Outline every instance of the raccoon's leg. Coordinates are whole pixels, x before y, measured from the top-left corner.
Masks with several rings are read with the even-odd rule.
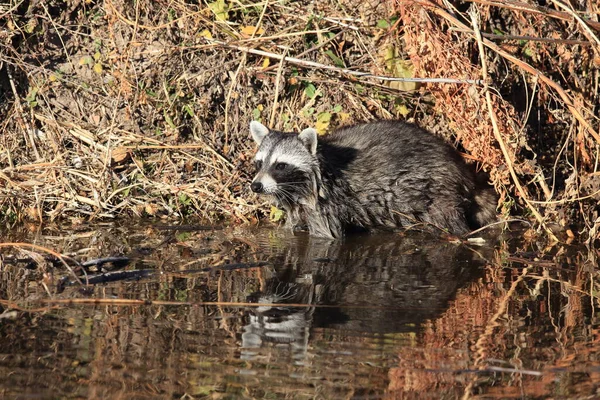
[[[497,218],[496,210],[498,198],[494,188],[485,188],[485,189],[477,191],[474,196],[472,204],[468,211],[467,217],[471,228],[476,229],[494,222]]]
[[[303,228],[303,224],[300,212],[297,208],[293,207],[294,208],[284,208],[286,213],[285,227],[293,232],[304,230]]]

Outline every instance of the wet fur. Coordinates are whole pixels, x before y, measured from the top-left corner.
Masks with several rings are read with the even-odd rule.
[[[255,180],[268,174],[277,184],[266,192],[274,197],[277,205],[286,211],[288,224],[292,227],[306,225],[311,235],[332,238],[341,237],[347,230],[380,228],[389,229],[414,226],[426,229],[430,225],[458,234],[463,234],[495,220],[496,194],[487,184],[476,179],[472,169],[465,164],[455,149],[430,133],[415,126],[397,121],[380,121],[340,129],[330,134],[311,141],[312,130],[305,130],[300,135],[271,131],[258,124],[251,127],[255,140],[260,144],[257,155],[265,158]],[[284,171],[276,171],[273,154],[297,160],[296,167]]]

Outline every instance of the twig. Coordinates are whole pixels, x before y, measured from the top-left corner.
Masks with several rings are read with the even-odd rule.
[[[114,5],[111,0],[107,0],[106,5],[111,8],[117,17],[127,24],[137,29],[139,28],[147,30],[154,31],[170,27],[170,26],[178,24],[185,19],[192,18],[200,20],[208,24],[213,23],[204,17],[205,12],[204,8],[199,11],[188,14],[181,17],[159,25],[155,26],[144,25],[130,20],[120,13]]]
[[[0,15],[0,19],[2,19],[8,15],[9,15],[19,7],[24,1],[24,0],[21,1],[15,4],[12,8],[8,9],[5,13],[1,14]]]
[[[0,243],[0,247],[10,247],[25,248],[29,247],[36,250],[41,251],[48,253],[52,255],[61,261],[61,262],[69,271],[75,278],[78,283],[83,286],[82,282],[65,260],[63,255],[52,250],[41,246],[28,243],[16,242],[8,242],[6,243]],[[68,258],[72,260],[79,265],[78,261]]]
[[[370,78],[388,81],[432,83],[467,84],[482,84],[481,80],[462,79],[442,78],[402,78],[381,76],[372,74],[368,72],[353,70],[346,68],[341,68],[328,65],[307,60],[300,59],[293,57],[285,57],[286,62],[303,67],[321,69],[363,78]],[[284,56],[279,54],[228,43],[214,39],[204,38],[208,43],[228,48],[246,53],[272,58],[280,61]]]
[[[296,308],[347,309],[382,310],[431,310],[431,307],[396,307],[372,305],[344,304],[334,304],[284,303],[262,303],[240,302],[215,301],[209,302],[175,301],[153,300],[128,299],[118,298],[72,298],[70,299],[40,299],[38,303],[47,304],[61,304],[68,305],[79,304],[125,306],[147,306],[158,305],[181,306],[207,306],[244,307],[254,308],[265,307],[275,308],[276,307],[287,308],[292,307]],[[4,300],[0,300],[0,304],[9,303],[9,301]]]
[[[300,59],[300,58],[308,54],[325,46],[333,41],[339,37],[343,32],[342,30],[332,37],[324,41],[318,45],[316,46],[311,47],[308,49],[299,54],[295,57]]]
[[[203,144],[201,145],[195,145],[189,144],[191,145],[130,145],[122,146],[122,148],[127,149],[144,150],[142,149],[155,150],[190,150],[199,149],[207,151],[217,157],[221,161],[228,166],[233,169],[236,167],[233,164],[211,147]]]
[[[508,290],[500,300],[495,314],[490,318],[483,334],[481,334],[474,347],[476,351],[477,356],[474,362],[475,366],[478,366],[483,360],[485,356],[485,348],[486,341],[489,341],[492,337],[495,329],[498,325],[498,321],[506,312],[510,298],[511,298],[517,287],[524,279],[527,276],[529,268],[525,266],[521,273]],[[466,400],[470,398],[475,381],[472,380],[465,388],[462,399]]]
[[[71,58],[64,41],[59,29],[55,23],[44,2],[40,3],[46,13],[48,17],[48,19],[52,25],[61,43],[68,62],[69,64],[73,64]]]
[[[336,19],[326,17],[322,19],[324,20],[337,25],[353,30],[358,31],[359,29],[358,27],[341,22]]]
[[[593,50],[600,56],[600,41],[598,38],[590,28],[587,22],[585,21],[576,13],[569,7],[565,4],[560,1],[556,0],[551,1],[558,7],[563,9],[575,19],[583,29],[583,34],[587,37],[590,42],[595,42],[597,46],[593,47]]]
[[[278,105],[280,84],[284,65],[285,61],[285,53],[280,61],[276,77],[276,83],[274,97],[272,110],[269,122],[269,126],[274,126],[275,121],[276,117],[276,112]]]
[[[107,263],[111,263],[115,264],[124,265],[128,264],[130,260],[128,257],[116,256],[111,257],[107,257],[89,260],[82,263],[81,262],[81,266],[86,267],[96,266],[97,267]]]
[[[519,193],[537,220],[545,229],[549,236],[558,243],[558,240],[552,232],[545,226],[543,218],[539,212],[528,200],[527,194],[523,188],[515,171],[511,157],[507,149],[499,129],[496,116],[493,109],[493,105],[488,85],[488,77],[486,55],[482,37],[479,30],[478,12],[473,4],[472,8],[469,12],[475,36],[478,44],[482,69],[482,75],[484,83],[483,87],[483,91],[485,95],[488,112],[492,123],[494,135],[496,140],[499,144],[512,179]]]
[[[6,68],[7,73],[12,92],[15,98],[15,103],[18,111],[17,118],[21,123],[26,130],[25,134],[31,143],[31,146],[38,161],[41,158],[38,151],[35,143],[34,132],[32,128],[28,122],[23,118],[24,112],[21,104],[21,100],[16,88],[12,74],[10,71],[10,68]]]
[[[238,76],[243,66],[246,64],[247,54],[243,53],[238,66],[232,78],[231,79],[231,83],[227,95],[225,103],[224,120],[224,150],[229,146],[229,110],[231,102],[231,98],[235,87],[237,83]],[[225,153],[229,151],[225,151]]]
[[[111,282],[127,280],[134,280],[132,279],[140,280],[144,278],[148,278],[161,272],[154,269],[145,269],[141,270],[134,270],[116,271],[112,271],[94,275],[88,275],[86,282],[89,285],[94,285]],[[66,284],[70,285],[71,283]]]
[[[499,1],[487,0],[465,0],[468,2],[479,3],[479,4],[492,6],[510,9],[518,11],[528,12],[545,16],[549,16],[555,18],[567,21],[571,20],[572,15],[568,13],[555,10],[549,8],[516,1],[505,1],[497,0]],[[598,22],[588,20],[586,23],[595,29],[600,29],[600,23]]]
[[[95,135],[89,131],[84,129],[76,126],[72,129],[67,130],[71,135],[92,147],[98,149],[104,153],[105,153],[109,150],[105,146],[99,143],[95,139]]]
[[[542,42],[560,44],[575,45],[588,46],[593,44],[590,41],[563,39],[546,38],[530,36],[523,36],[503,34],[494,34],[481,32],[481,35],[486,38],[493,40],[516,40],[523,41]],[[467,30],[451,27],[449,31],[465,33],[473,33],[472,30]]]
[[[542,372],[533,370],[529,370],[512,368],[501,367],[493,366],[489,366],[484,369],[484,371],[501,372],[514,373],[526,375],[538,376],[542,376],[543,374]]]
[[[225,107],[225,113],[224,132],[225,138],[224,142],[227,146],[229,143],[228,139],[229,133],[229,112],[230,102],[233,90],[237,83],[237,79],[242,68],[246,63],[247,58],[247,54],[244,53],[241,60],[239,65],[234,75],[227,95]],[[265,3],[258,21],[252,33],[251,38],[253,38],[260,27],[267,8],[269,3],[268,0]]]
[[[487,47],[531,74],[538,77],[538,79],[552,88],[562,99],[569,110],[575,117],[588,131],[599,144],[600,142],[600,136],[583,116],[575,105],[572,99],[559,84],[546,76],[542,72],[525,62],[521,60],[504,50],[494,43],[486,39],[482,39],[482,43]],[[417,4],[430,8],[434,12],[454,25],[459,27],[467,31],[471,31],[470,28],[437,4],[429,0],[412,0]]]
[[[478,233],[491,227],[501,224],[506,224],[510,222],[521,222],[530,225],[529,221],[522,219],[506,219],[508,220],[503,220],[494,222],[486,225],[468,233],[465,237],[468,237]]]

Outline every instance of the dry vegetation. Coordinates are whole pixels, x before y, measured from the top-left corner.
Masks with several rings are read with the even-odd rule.
[[[312,125],[325,132],[341,124],[378,118],[411,119],[452,141],[486,170],[501,196],[500,211],[530,216],[541,226],[577,227],[584,239],[598,237],[600,176],[598,168],[600,56],[600,8],[595,0],[570,3],[560,0],[514,2],[481,0],[446,2],[438,0],[358,1],[193,1],[53,0],[47,1],[13,0],[0,6],[0,218],[6,221],[99,218],[143,215],[250,221],[264,208],[247,188],[253,144],[247,138],[248,121],[258,119],[275,128],[293,130]],[[391,81],[377,78],[448,78],[452,83]]]

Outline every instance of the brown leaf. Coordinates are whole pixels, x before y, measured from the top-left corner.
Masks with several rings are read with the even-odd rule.
[[[256,26],[244,26],[240,31],[243,37],[250,37],[253,35],[255,36],[264,34],[264,29],[255,27]]]
[[[117,147],[117,148],[112,149],[111,156],[111,160],[113,164],[120,164],[124,162],[129,159],[130,155],[130,152],[128,148],[121,147]]]

